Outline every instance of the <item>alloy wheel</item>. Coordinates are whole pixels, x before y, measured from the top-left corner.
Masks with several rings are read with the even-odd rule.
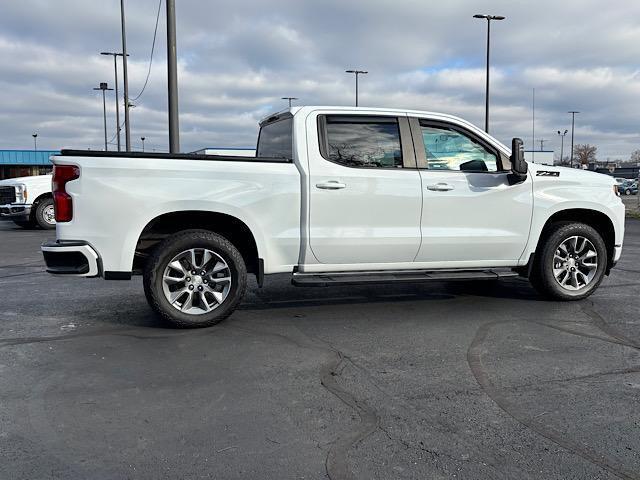
[[[206,314],[219,307],[226,299],[231,288],[232,274],[228,264],[222,257],[213,251],[205,248],[193,248],[182,252],[175,256],[167,265],[164,271],[162,279],[163,292],[167,301],[175,308],[184,313],[194,315]]]
[[[555,279],[562,288],[572,291],[578,291],[583,289],[591,283],[596,275],[598,267],[598,256],[596,248],[590,240],[582,236],[572,236],[561,242],[554,254],[553,261],[553,274]]]

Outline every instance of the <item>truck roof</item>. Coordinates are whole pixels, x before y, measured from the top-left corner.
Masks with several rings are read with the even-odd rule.
[[[308,106],[295,106],[272,113],[262,118],[259,123],[265,123],[269,120],[287,114],[295,115],[301,111],[306,111],[310,112],[314,110],[336,110],[348,112],[353,112],[355,111],[364,113],[369,112],[397,114],[409,114],[435,116],[444,119],[449,119],[469,124],[471,123],[459,117],[452,115],[438,112],[410,109],[404,109],[380,107],[365,107],[343,106],[321,105],[310,105]]]

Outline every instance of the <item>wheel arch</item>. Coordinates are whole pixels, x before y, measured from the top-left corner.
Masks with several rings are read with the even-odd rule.
[[[186,210],[161,214],[148,222],[140,234],[136,243],[135,254],[133,264],[133,270],[136,274],[142,271],[152,249],[165,238],[180,231],[192,229],[202,229],[214,232],[226,238],[239,250],[246,264],[247,272],[256,274],[260,283],[263,272],[262,261],[259,256],[258,248],[254,234],[244,221],[234,216],[228,214],[210,211]]]
[[[607,251],[607,266],[606,273],[608,274],[612,266],[614,256],[615,238],[615,228],[613,222],[609,216],[598,210],[579,208],[570,208],[562,210],[556,212],[547,219],[542,229],[536,245],[536,252],[538,251],[541,244],[544,240],[549,229],[554,224],[560,222],[574,222],[583,223],[592,227],[601,235],[605,243]]]
[[[52,192],[46,192],[39,195],[33,200],[31,210],[30,218],[31,220],[35,220],[35,214],[38,207],[40,203],[41,202],[46,199],[52,199],[53,201],[53,196]]]

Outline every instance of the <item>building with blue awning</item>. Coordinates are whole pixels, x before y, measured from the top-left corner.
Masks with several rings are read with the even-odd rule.
[[[50,161],[50,157],[59,153],[59,151],[43,150],[0,150],[0,180],[3,179],[27,176],[47,174],[52,171],[52,164]]]

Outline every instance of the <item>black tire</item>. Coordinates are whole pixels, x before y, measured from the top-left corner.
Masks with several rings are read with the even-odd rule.
[[[49,230],[55,229],[56,227],[55,219],[51,220],[51,212],[53,212],[53,207],[54,203],[52,198],[45,198],[38,203],[35,213],[34,217],[35,221],[42,229]]]
[[[630,189],[626,189],[625,191],[625,195],[629,196],[632,193]]]
[[[530,282],[539,293],[548,298],[560,300],[580,300],[590,296],[597,288],[605,275],[608,260],[606,246],[602,236],[592,227],[583,223],[571,222],[558,222],[547,228],[541,239],[536,253],[530,278]],[[597,254],[597,266],[595,270],[595,274],[589,283],[575,290],[570,290],[560,285],[553,272],[554,268],[554,255],[564,241],[575,236],[582,237],[590,241]]]
[[[168,237],[157,246],[147,264],[143,276],[143,283],[146,297],[151,307],[165,320],[174,326],[181,328],[190,328],[207,327],[217,324],[229,316],[235,309],[245,294],[247,281],[247,274],[244,259],[234,245],[225,238],[215,233],[204,230],[186,230]],[[231,280],[227,295],[214,309],[206,313],[194,314],[186,313],[171,304],[163,289],[164,284],[163,276],[168,265],[177,256],[190,249],[206,249],[212,251],[226,262]],[[213,277],[197,275],[200,280]]]
[[[31,229],[35,227],[35,223],[30,220],[13,220],[14,224],[15,224],[20,227],[26,229]]]

